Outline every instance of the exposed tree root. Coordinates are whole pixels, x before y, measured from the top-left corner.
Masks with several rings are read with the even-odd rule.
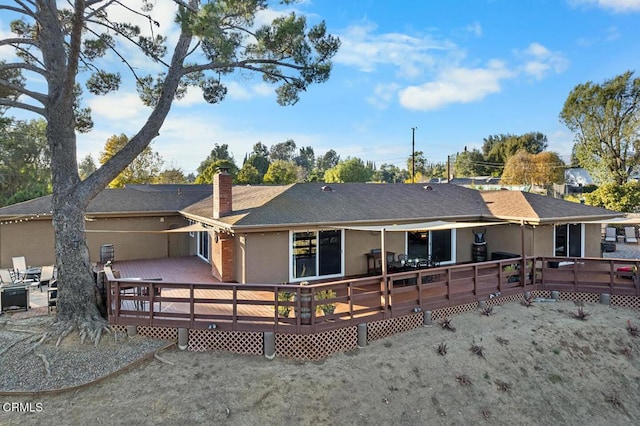
[[[36,357],[37,355],[42,361],[43,362],[47,377],[51,375],[50,365],[45,355],[40,353],[36,353]]]
[[[2,355],[9,350],[14,346],[26,340],[30,340],[28,339],[34,340],[38,337],[36,336],[27,336],[14,342],[10,344],[6,347],[1,350],[0,351],[0,356]]]
[[[53,337],[57,337],[56,346],[59,346],[62,341],[70,334],[77,329],[79,333],[81,345],[88,338],[97,347],[104,332],[111,333],[110,325],[102,318],[90,318],[81,320],[77,319],[63,320],[59,320],[53,324],[49,330],[41,337],[39,341],[32,346],[29,351],[33,351],[46,341]]]

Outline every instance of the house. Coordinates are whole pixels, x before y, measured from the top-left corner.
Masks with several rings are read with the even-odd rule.
[[[273,186],[233,186],[229,174],[221,173],[214,177],[214,186],[156,185],[135,185],[122,189],[106,189],[90,205],[87,214],[87,238],[93,262],[98,261],[102,244],[114,244],[116,260],[197,255],[211,264],[212,273],[218,280],[245,283],[272,283],[308,281],[366,274],[371,271],[370,258],[377,252],[436,258],[441,265],[478,261],[474,256],[475,233],[483,233],[488,254],[507,253],[546,256],[600,256],[600,225],[588,222],[618,218],[622,213],[516,191],[482,192],[456,185],[442,184],[375,184],[357,183],[335,184],[309,183]],[[48,264],[54,261],[50,197],[43,197],[0,209],[0,267],[10,266],[12,256],[26,255],[30,264]]]
[[[565,184],[564,194],[577,194],[582,193],[585,186],[589,186],[594,184],[593,180],[591,176],[588,171],[583,168],[577,167],[571,167],[573,168],[566,169],[564,173],[565,179]]]
[[[100,249],[102,244],[114,244],[116,258],[123,259],[157,258],[161,257],[189,255],[192,251],[188,241],[177,234],[160,232],[182,227],[189,224],[178,212],[182,209],[210,195],[212,188],[208,185],[130,185],[123,189],[105,189],[89,204],[86,216],[87,241],[92,262],[99,261]],[[46,265],[55,263],[53,229],[51,219],[51,195],[0,208],[0,267],[7,268],[11,266],[13,256],[25,255],[30,265]]]

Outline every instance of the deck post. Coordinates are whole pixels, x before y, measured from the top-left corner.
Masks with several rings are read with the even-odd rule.
[[[126,328],[128,337],[132,337],[136,335],[137,335],[137,326],[133,325],[127,325]]]
[[[559,291],[551,291],[551,299],[557,300],[559,297]]]
[[[178,328],[178,349],[183,350],[187,349],[188,345],[188,341],[189,331],[187,328]]]
[[[606,305],[610,305],[610,294],[605,293],[601,293],[603,294],[600,294],[599,303],[602,304]]]
[[[272,361],[275,357],[275,333],[270,331],[263,333],[263,346],[265,358]]]
[[[357,342],[358,348],[364,348],[367,344],[367,325],[366,323],[362,323],[357,325]]]

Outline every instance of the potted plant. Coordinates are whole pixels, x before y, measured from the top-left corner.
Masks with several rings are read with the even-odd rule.
[[[513,272],[519,270],[518,266],[511,264],[513,265],[508,265],[503,268],[503,272],[507,273],[509,272]],[[507,277],[507,282],[510,283],[516,282],[520,281],[520,276],[518,275],[511,275]]]
[[[278,315],[283,317],[288,318],[291,311],[291,306],[278,303]],[[293,295],[293,293],[286,291],[280,291],[277,296],[278,302],[291,302]]]
[[[336,298],[336,291],[329,289],[321,291],[316,292],[316,301],[319,301]],[[318,303],[316,308],[320,310],[326,315],[333,314],[336,307],[336,303]]]

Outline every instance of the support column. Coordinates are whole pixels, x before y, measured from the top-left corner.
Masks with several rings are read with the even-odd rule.
[[[187,328],[178,328],[178,349],[183,350],[187,349],[188,345],[189,331]]]
[[[364,348],[367,344],[367,325],[366,323],[362,323],[357,325],[357,343],[359,348]]]
[[[275,358],[275,332],[263,332],[263,346],[265,358],[272,360]]]
[[[423,325],[427,327],[428,327],[432,326],[432,311],[428,310],[424,312],[423,317]]]

